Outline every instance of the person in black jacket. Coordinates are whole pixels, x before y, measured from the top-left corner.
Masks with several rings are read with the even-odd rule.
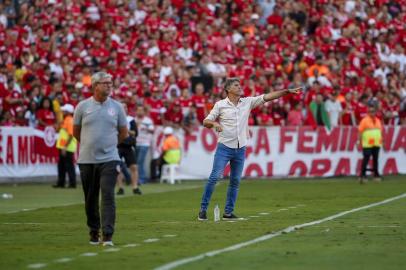
[[[130,136],[126,138],[123,142],[118,145],[118,150],[120,158],[124,160],[122,166],[122,170],[126,170],[125,164],[129,168],[130,172],[132,188],[133,189],[133,193],[137,195],[143,194],[138,186],[138,174],[137,161],[135,152],[136,146],[136,138],[138,134],[137,126],[134,117],[128,115],[128,109],[126,104],[122,103],[127,116],[128,131]],[[124,176],[123,172],[118,175],[117,180],[118,185],[119,189],[118,190],[117,195],[124,195],[123,180]]]

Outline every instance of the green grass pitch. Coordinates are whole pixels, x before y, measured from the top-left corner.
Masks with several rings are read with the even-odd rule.
[[[208,213],[210,221],[206,222],[196,221],[204,181],[191,181],[176,185],[154,184],[141,186],[145,194],[141,196],[130,195],[130,189],[126,190],[127,195],[117,199],[117,222],[113,248],[89,245],[81,189],[56,190],[47,185],[34,184],[14,185],[0,185],[0,193],[14,194],[12,199],[0,199],[0,269],[141,269],[154,269],[172,262],[228,247],[297,225],[317,220],[406,193],[406,176],[387,177],[382,183],[370,183],[360,186],[354,178],[339,179],[275,180],[244,180],[241,185],[235,213],[247,219],[234,222],[213,222],[213,207],[218,203],[223,212],[227,184],[226,180],[218,183]],[[394,201],[345,215],[332,220],[286,233],[265,241],[213,256],[207,256],[199,260],[181,265],[175,269],[374,269],[405,269],[406,261],[406,197]]]

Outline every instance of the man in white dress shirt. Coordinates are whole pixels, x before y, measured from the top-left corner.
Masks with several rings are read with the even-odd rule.
[[[218,143],[214,159],[213,168],[205,188],[202,199],[198,220],[207,220],[207,210],[216,182],[223,173],[225,167],[230,161],[230,181],[227,193],[226,205],[224,211],[223,220],[239,219],[233,213],[245,160],[245,153],[249,133],[248,126],[249,115],[252,109],[267,102],[289,94],[299,94],[301,87],[292,89],[282,90],[254,97],[242,97],[243,91],[238,78],[230,78],[225,81],[224,90],[227,94],[227,98],[217,102],[208,116],[204,119],[203,124],[206,128],[214,128],[218,133]]]

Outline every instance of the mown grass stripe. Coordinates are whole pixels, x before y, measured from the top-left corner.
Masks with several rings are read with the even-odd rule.
[[[190,257],[174,261],[156,268],[154,270],[168,270],[173,269],[177,267],[209,257],[215,256],[227,252],[237,250],[244,247],[271,239],[280,235],[289,233],[298,229],[319,224],[324,222],[333,220],[346,215],[363,210],[370,208],[388,203],[396,200],[401,199],[406,197],[406,193],[390,198],[386,199],[382,201],[370,204],[364,206],[341,212],[331,216],[321,219],[310,222],[292,226],[290,226],[282,230],[278,231],[274,233],[264,235],[260,237],[254,239],[221,249],[207,252],[193,257]]]

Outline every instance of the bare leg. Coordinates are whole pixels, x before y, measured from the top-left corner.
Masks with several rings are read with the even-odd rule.
[[[131,180],[132,184],[133,194],[136,194],[141,195],[142,193],[139,187],[138,186],[138,166],[135,164],[131,165],[130,164],[129,170],[130,168]]]
[[[117,177],[117,184],[118,188],[123,188],[124,186],[123,180],[124,178],[123,174],[120,172]]]
[[[138,187],[138,168],[136,164],[134,164],[129,167],[131,176],[132,187],[133,189],[137,189]]]

